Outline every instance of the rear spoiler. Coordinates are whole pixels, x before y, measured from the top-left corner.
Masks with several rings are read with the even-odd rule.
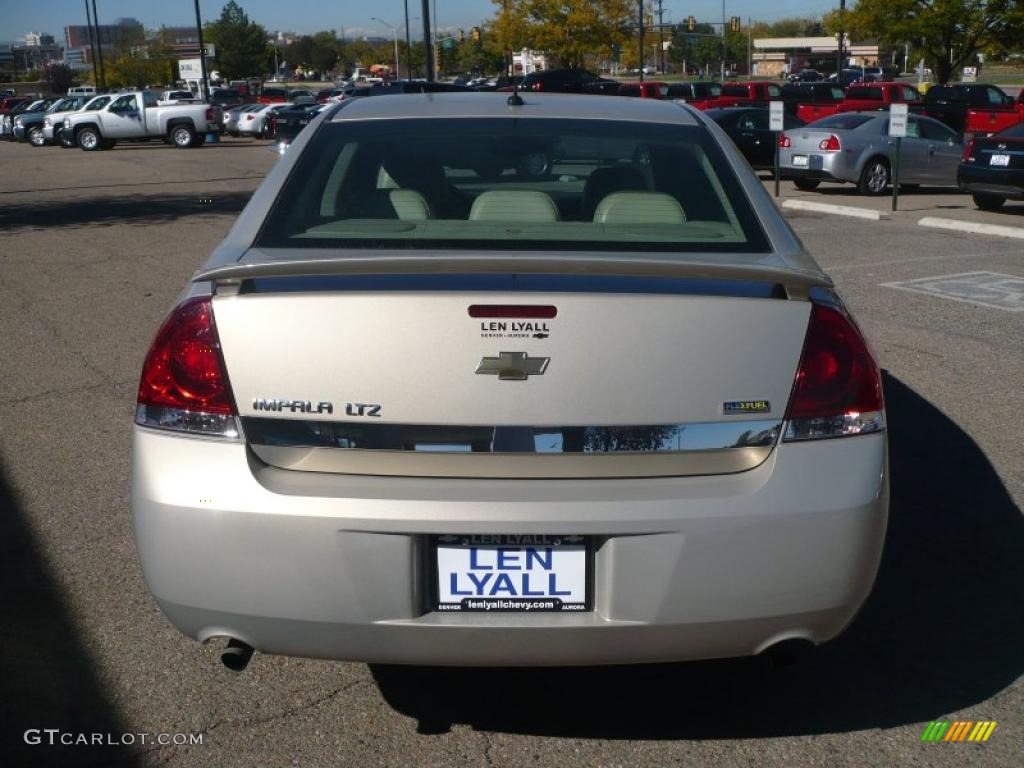
[[[431,255],[376,251],[372,253],[310,259],[308,250],[276,250],[273,255],[251,249],[241,260],[229,263],[213,263],[200,268],[193,276],[193,282],[206,281],[229,285],[256,278],[354,275],[479,274],[550,274],[631,277],[654,277],[755,282],[781,285],[790,300],[807,300],[812,288],[832,288],[832,280],[821,272],[785,266],[779,256],[761,257],[765,263],[729,263],[714,260],[717,254],[693,255],[697,258],[681,259],[678,254],[625,256],[614,253],[606,254],[564,252],[509,255],[501,252]]]

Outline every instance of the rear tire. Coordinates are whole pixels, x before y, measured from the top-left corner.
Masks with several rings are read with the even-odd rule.
[[[196,145],[197,139],[196,133],[190,125],[174,125],[169,132],[169,139],[177,148],[190,148]]]
[[[101,149],[103,142],[99,130],[89,125],[78,130],[76,137],[76,144],[84,151],[96,151]]]
[[[888,161],[881,157],[872,157],[864,166],[858,182],[858,192],[863,195],[876,196],[884,194],[889,186],[890,174]]]
[[[820,180],[804,179],[793,179],[793,182],[796,188],[803,191],[813,191],[817,189],[820,183]]]
[[[1001,196],[985,194],[973,194],[972,197],[977,207],[982,210],[993,211],[1000,209],[1007,199]]]

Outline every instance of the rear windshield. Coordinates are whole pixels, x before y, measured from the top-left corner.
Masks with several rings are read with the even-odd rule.
[[[933,86],[925,93],[925,100],[930,101],[942,100],[955,101],[967,101],[967,95],[956,88],[941,86]]]
[[[441,118],[323,123],[299,157],[257,239],[257,246],[270,247],[547,250],[768,252],[768,243],[735,174],[704,127],[604,120]]]
[[[849,90],[847,94],[847,98],[853,100],[877,100],[879,101],[883,99],[883,89],[878,87],[856,87]]]
[[[279,88],[264,88],[262,91],[262,96],[267,97],[280,98],[284,98],[287,96],[287,92],[283,89]]]
[[[1024,122],[1020,122],[994,135],[997,137],[1020,138],[1024,138]]]
[[[864,115],[853,113],[842,113],[825,117],[810,124],[808,127],[836,129],[839,130],[853,130],[875,119],[875,115]]]

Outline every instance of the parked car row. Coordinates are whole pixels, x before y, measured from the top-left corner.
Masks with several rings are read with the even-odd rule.
[[[77,146],[86,151],[110,149],[119,141],[163,140],[183,148],[201,146],[203,134],[220,131],[223,117],[221,107],[212,104],[182,102],[159,107],[157,94],[147,91],[132,92],[91,96],[79,95],[40,100],[10,110],[0,121],[0,134],[9,139],[25,141],[36,147],[57,144],[67,147]]]
[[[979,209],[996,210],[1008,200],[1024,200],[1024,122],[1017,123],[992,136],[978,136],[968,140],[941,121],[923,114],[911,114],[907,120],[906,137],[899,142],[899,186],[910,189],[921,185],[955,187],[971,195]],[[889,116],[886,112],[862,112],[837,113],[804,126],[785,130],[778,135],[780,169],[782,177],[791,179],[799,189],[811,191],[824,182],[852,183],[862,195],[884,195],[891,189],[898,142],[889,135]],[[732,135],[741,134],[737,146],[751,159],[751,151],[743,143],[742,128],[727,130]]]

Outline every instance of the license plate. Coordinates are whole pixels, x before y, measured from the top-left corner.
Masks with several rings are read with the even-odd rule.
[[[995,154],[990,156],[990,166],[1008,166],[1009,164],[1010,156],[1007,154]]]
[[[588,547],[583,536],[503,535],[438,536],[435,540],[437,576],[437,611],[498,611],[533,612],[586,611],[588,604]]]
[[[797,167],[806,167],[808,164],[808,156],[804,155],[792,155],[792,164]]]

